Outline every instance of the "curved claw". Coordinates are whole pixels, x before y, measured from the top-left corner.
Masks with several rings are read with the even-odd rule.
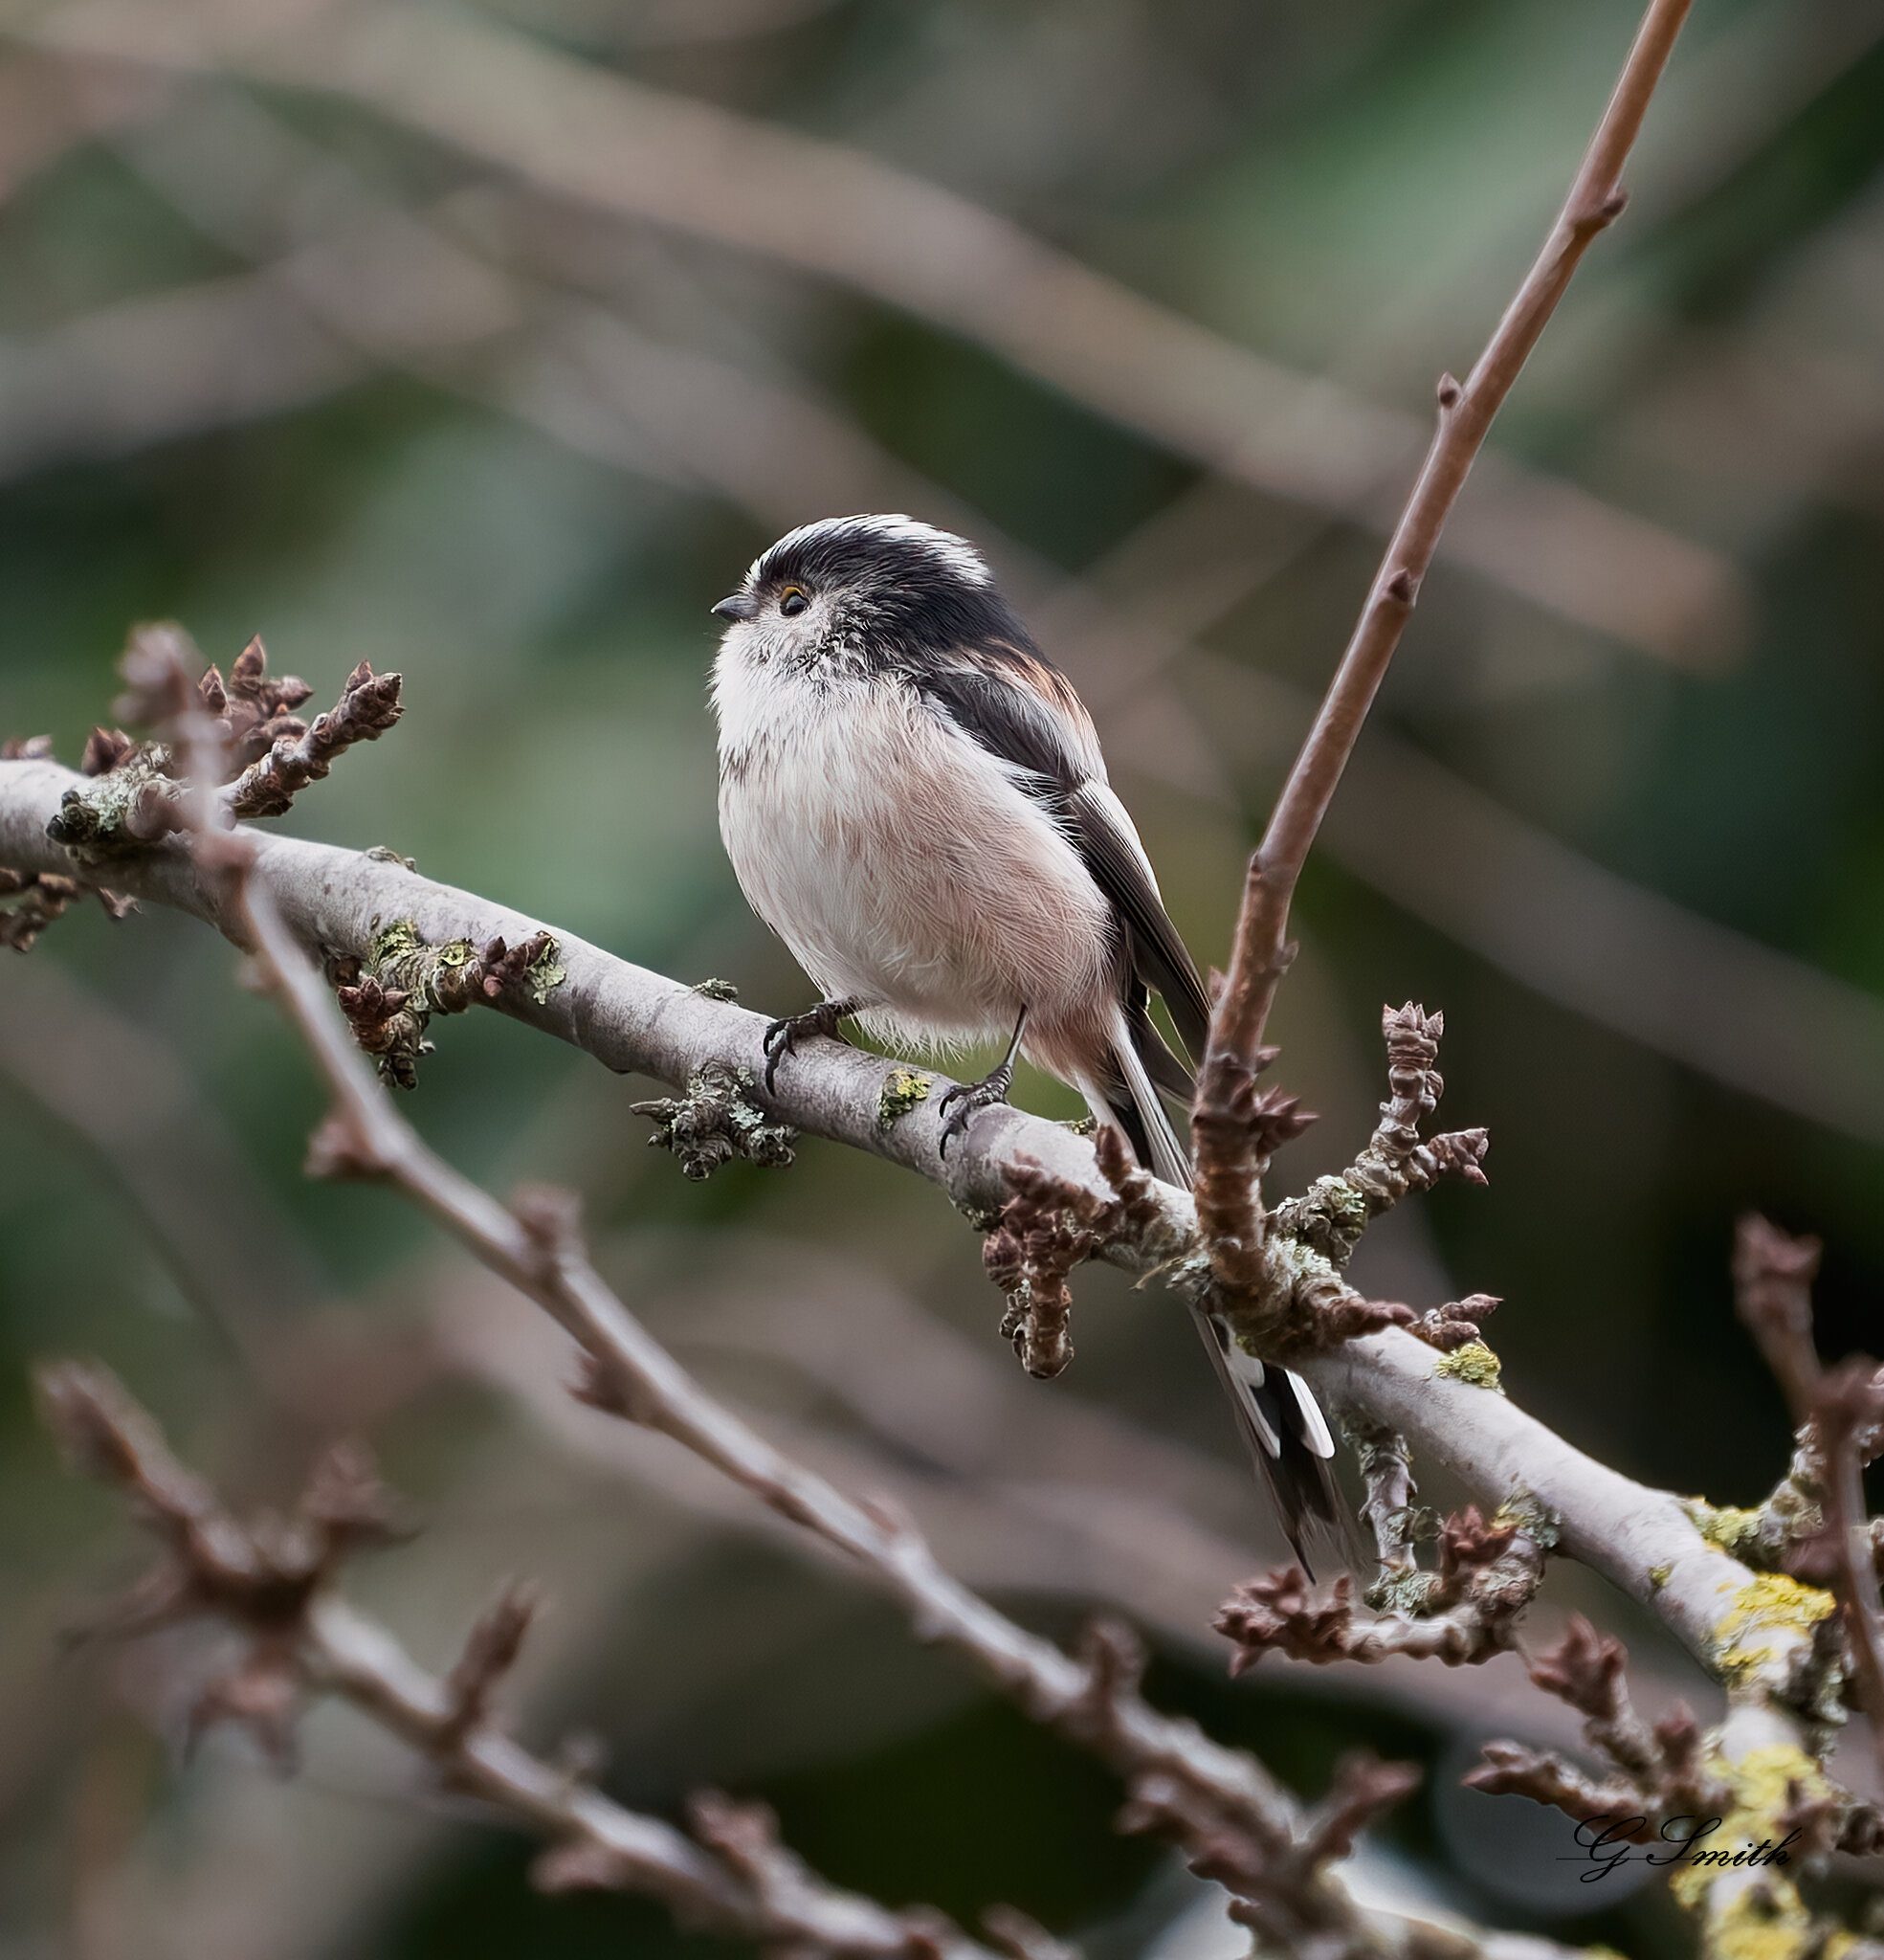
[[[784,1017],[768,1023],[762,1039],[765,1060],[764,1075],[765,1089],[768,1095],[774,1093],[777,1071],[782,1060],[795,1050],[795,1030],[792,1017]]]
[[[826,1001],[804,1013],[776,1019],[768,1023],[762,1040],[765,1058],[764,1080],[767,1095],[774,1093],[777,1071],[784,1058],[795,1053],[797,1040],[801,1035],[812,1034],[828,1037],[835,1036],[840,1021],[866,1003],[847,998]]]
[[[939,1142],[939,1156],[945,1161],[950,1142],[965,1133],[974,1115],[983,1109],[1004,1103],[1012,1080],[1012,1067],[1006,1065],[977,1083],[952,1085],[938,1102],[938,1114],[944,1118]]]

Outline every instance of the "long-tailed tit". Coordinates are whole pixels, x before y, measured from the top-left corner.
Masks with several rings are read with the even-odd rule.
[[[1040,652],[968,543],[903,516],[865,515],[813,523],[787,534],[753,563],[741,589],[712,609],[728,622],[714,670],[722,839],[746,898],[823,992],[817,1008],[773,1023],[767,1034],[767,1084],[802,1036],[831,1034],[849,1017],[891,1048],[943,1048],[1006,1040],[1005,1059],[982,1081],[947,1092],[942,1150],[979,1109],[1007,1096],[1017,1054],[1076,1089],[1098,1121],[1122,1129],[1140,1162],[1172,1183],[1188,1185],[1190,1165],[1159,1092],[1189,1102],[1192,1071],[1160,1036],[1147,1011],[1150,990],[1161,993],[1183,1043],[1201,1053],[1210,1011],[1196,967],[1164,910],[1151,865],[1130,817],[1110,786],[1094,724],[1069,681]],[[1205,1343],[1298,1555],[1310,1531],[1341,1543],[1329,1429],[1304,1383],[1245,1352],[1219,1320],[1199,1314]]]

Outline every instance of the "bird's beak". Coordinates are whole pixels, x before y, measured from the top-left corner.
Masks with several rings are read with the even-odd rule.
[[[750,594],[743,591],[724,597],[711,608],[712,614],[730,621],[749,621],[756,617],[759,610],[758,604]]]

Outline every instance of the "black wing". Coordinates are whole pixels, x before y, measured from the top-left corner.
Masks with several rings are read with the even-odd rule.
[[[1030,645],[1021,643],[964,647],[956,660],[909,672],[910,684],[983,747],[1024,769],[1037,781],[1039,799],[1062,824],[1100,888],[1117,907],[1125,931],[1134,973],[1163,993],[1180,1036],[1195,1055],[1202,1054],[1210,1015],[1208,997],[1194,962],[1164,909],[1148,861],[1127,813],[1105,781],[1103,763],[1092,720],[1067,679]]]

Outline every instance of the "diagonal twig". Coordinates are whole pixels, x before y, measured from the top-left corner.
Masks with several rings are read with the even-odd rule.
[[[1289,963],[1287,932],[1292,898],[1312,844],[1405,628],[1449,517],[1498,412],[1590,244],[1624,210],[1620,174],[1693,0],[1651,0],[1619,79],[1547,241],[1464,384],[1447,374],[1438,385],[1438,427],[1341,659],[1250,865],[1230,973],[1212,1019],[1209,1053],[1253,1066],[1278,983]]]

